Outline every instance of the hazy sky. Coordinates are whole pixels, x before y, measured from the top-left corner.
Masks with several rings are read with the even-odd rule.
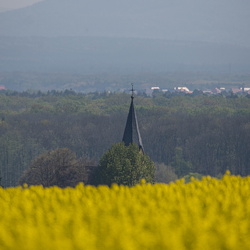
[[[250,66],[250,0],[0,0],[0,9],[19,9],[0,14],[0,70],[12,71],[16,70],[33,71],[31,70],[52,71],[71,69],[74,71],[77,65],[80,73],[87,66],[87,73],[102,70],[111,70],[116,67],[116,63],[121,63],[119,67],[123,70],[129,69],[134,70],[134,66],[141,69],[152,69],[163,70],[172,68],[179,70],[178,65],[188,65],[187,70],[200,65],[201,69],[208,67],[217,68],[221,65],[221,70],[228,69],[228,65],[236,70],[249,71]],[[24,8],[32,4],[29,8]]]
[[[43,0],[0,0],[0,11],[4,11],[8,10],[21,8],[41,1]]]
[[[42,3],[19,11],[6,13],[0,17],[0,35],[25,36],[89,36],[153,38],[172,40],[198,41],[235,44],[250,47],[250,0],[0,0],[0,11],[8,9],[19,8],[40,2]]]

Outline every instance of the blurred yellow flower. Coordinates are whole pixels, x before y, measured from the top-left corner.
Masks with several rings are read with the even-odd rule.
[[[228,172],[221,180],[209,177],[203,177],[201,181],[194,178],[186,185],[182,179],[168,185],[164,184],[151,185],[142,181],[140,185],[130,187],[114,185],[110,188],[106,186],[93,187],[80,184],[75,188],[68,188],[62,189],[57,187],[45,188],[40,186],[8,188],[6,189],[0,188],[0,249],[37,250],[74,249],[130,249],[167,249],[176,250],[195,249],[199,250],[218,249],[250,249],[250,177],[231,176]]]

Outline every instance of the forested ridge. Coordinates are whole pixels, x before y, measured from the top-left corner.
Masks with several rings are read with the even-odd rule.
[[[96,93],[82,94],[67,90],[63,92],[51,91],[46,93],[38,92],[34,93],[22,92],[23,93],[3,91],[0,95],[0,152],[1,182],[2,186],[15,186],[24,170],[30,165],[31,161],[41,153],[58,148],[69,148],[79,157],[86,157],[97,162],[104,153],[110,148],[112,144],[121,141],[130,102],[130,95],[123,93]],[[192,172],[215,176],[222,174],[228,169],[234,174],[250,175],[250,98],[230,96],[226,98],[222,96],[171,96],[160,94],[150,97],[143,95],[136,95],[135,102],[139,125],[145,151],[154,162],[163,163],[173,168],[179,177]]]

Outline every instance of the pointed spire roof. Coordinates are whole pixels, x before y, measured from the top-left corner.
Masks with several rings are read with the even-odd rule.
[[[142,150],[143,153],[144,151],[144,150],[140,133],[138,125],[136,113],[134,107],[134,94],[133,83],[132,85],[132,89],[131,102],[129,111],[126,124],[122,141],[124,142],[126,146],[127,146],[132,143],[134,143],[138,145],[140,150]]]

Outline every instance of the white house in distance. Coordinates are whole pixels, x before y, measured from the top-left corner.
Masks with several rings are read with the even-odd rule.
[[[160,90],[160,87],[151,87],[152,92],[153,91],[156,90]]]
[[[174,90],[187,93],[191,91],[186,87],[175,87]]]

